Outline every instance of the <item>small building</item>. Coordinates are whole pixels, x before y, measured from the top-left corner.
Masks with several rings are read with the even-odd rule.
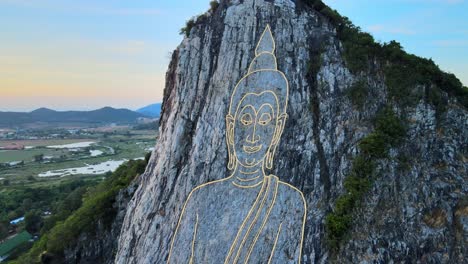
[[[16,225],[21,222],[24,221],[25,218],[24,217],[20,217],[20,218],[15,219],[11,221],[10,222],[11,225]]]
[[[24,231],[7,240],[2,243],[0,243],[0,262],[1,262],[7,259],[10,254],[18,247],[25,243],[29,242],[32,238],[32,235],[27,232],[28,231]]]

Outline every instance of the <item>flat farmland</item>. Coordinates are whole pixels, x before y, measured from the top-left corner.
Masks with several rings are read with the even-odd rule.
[[[59,180],[63,178],[78,177],[96,177],[114,169],[119,164],[127,160],[143,158],[146,154],[152,150],[156,142],[156,133],[153,131],[131,131],[123,134],[117,133],[109,135],[98,134],[86,139],[46,140],[21,140],[16,142],[30,147],[30,148],[19,150],[0,150],[0,187],[3,180],[8,180],[11,186],[18,185],[35,185],[39,182],[47,182]],[[8,144],[13,141],[0,141]],[[58,146],[50,149],[46,146]],[[88,142],[95,142],[92,144],[85,144]],[[73,147],[83,145],[86,147]]]
[[[16,150],[0,150],[0,163],[18,162],[21,161],[25,162],[25,163],[34,161],[34,157],[38,155],[42,155],[46,157],[58,157],[66,155],[70,152],[65,149],[59,149],[39,148],[34,149]]]
[[[38,147],[41,146],[60,145],[76,143],[80,142],[95,141],[95,139],[50,139],[28,140],[0,140],[0,147],[4,147],[13,143],[26,146]]]

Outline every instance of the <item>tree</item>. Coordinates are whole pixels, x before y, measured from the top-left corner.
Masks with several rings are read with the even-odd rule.
[[[8,222],[2,221],[0,221],[0,240],[2,240],[8,236],[8,229],[9,225]]]
[[[37,211],[29,211],[25,216],[25,229],[32,234],[37,233],[38,233],[42,225],[42,221],[43,222],[39,212]]]
[[[43,161],[44,158],[44,154],[40,153],[42,154],[34,155],[34,160],[35,162],[39,162]]]
[[[32,209],[33,202],[32,199],[28,198],[27,198],[23,200],[22,205],[22,206],[25,211],[30,211],[28,210]]]

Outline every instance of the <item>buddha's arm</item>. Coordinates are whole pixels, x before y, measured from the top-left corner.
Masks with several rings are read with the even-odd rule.
[[[186,202],[184,206],[175,231],[172,241],[167,263],[177,263],[175,264],[184,263],[192,263],[192,259],[197,228],[198,222],[198,215],[195,208],[194,203],[193,190],[188,197]]]
[[[301,204],[297,208],[288,212],[288,216],[284,218],[280,225],[279,225],[271,255],[268,263],[276,263],[280,264],[291,263],[301,263],[304,229],[304,225],[306,218],[306,210],[305,203],[301,197],[299,204]]]

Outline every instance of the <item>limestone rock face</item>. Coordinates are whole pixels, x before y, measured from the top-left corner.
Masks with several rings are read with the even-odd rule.
[[[352,231],[338,253],[331,254],[325,241],[324,216],[333,209],[337,197],[344,192],[343,182],[350,169],[352,160],[358,151],[357,142],[374,129],[371,121],[380,107],[389,102],[383,74],[378,63],[373,63],[371,69],[360,76],[353,75],[345,65],[342,46],[332,25],[318,13],[308,10],[301,10],[295,2],[287,0],[234,0],[222,2],[217,9],[206,14],[174,52],[167,72],[159,139],[154,153],[137,191],[129,203],[118,243],[115,263],[165,263],[182,208],[189,194],[196,186],[228,176],[227,163],[228,153],[225,139],[226,121],[231,93],[238,80],[248,72],[249,64],[255,56],[255,46],[268,23],[276,42],[276,55],[279,68],[289,81],[288,117],[271,173],[278,176],[280,181],[296,186],[304,194],[307,205],[307,215],[301,261],[305,263],[387,263],[391,261],[411,263],[461,263],[468,253],[466,244],[468,228],[467,174],[468,112],[451,98],[444,113],[437,115],[433,106],[422,101],[416,107],[402,109],[393,104],[394,111],[405,112],[408,117],[408,134],[404,145],[390,150],[390,157],[379,162],[374,184],[355,214]],[[355,109],[346,93],[358,78],[366,80],[371,89],[362,110]],[[404,153],[408,158],[406,169],[402,169],[396,157]],[[310,77],[310,63],[319,64],[318,72]],[[311,61],[315,54],[319,54],[320,61]]]

